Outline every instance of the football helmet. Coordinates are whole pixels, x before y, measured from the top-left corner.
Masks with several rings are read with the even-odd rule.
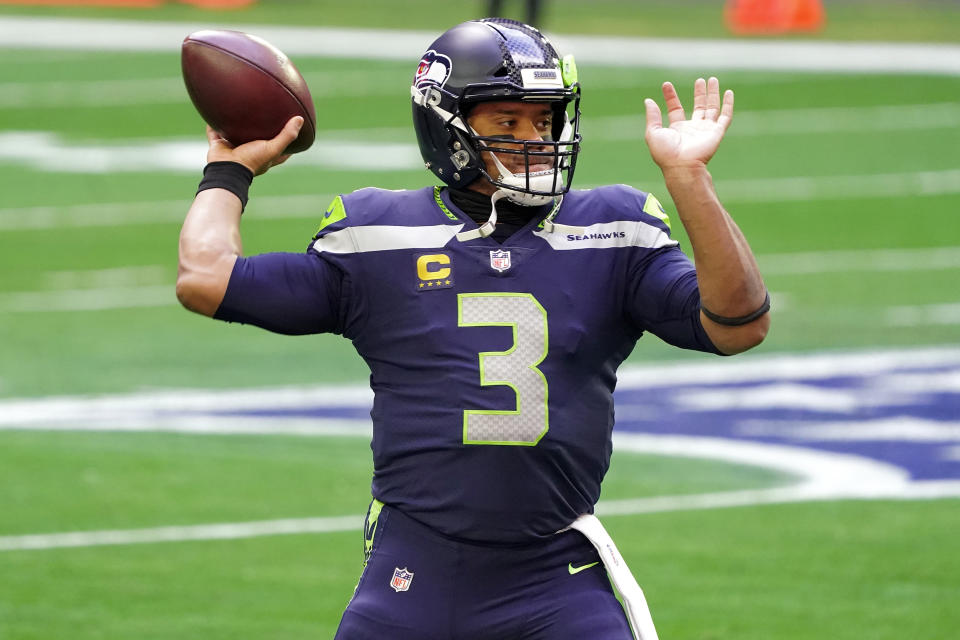
[[[482,175],[498,188],[493,202],[503,197],[523,205],[542,205],[567,192],[571,184],[580,147],[579,120],[580,88],[572,56],[561,59],[546,37],[533,27],[513,20],[498,18],[486,18],[462,23],[448,30],[432,43],[419,62],[411,89],[414,127],[425,166],[450,187],[464,188]],[[470,127],[467,120],[471,107],[480,101],[517,100],[548,103],[553,111],[552,132],[542,140],[526,141],[480,136]],[[510,173],[497,158],[497,154],[523,154],[524,173]],[[490,151],[500,175],[489,175],[481,157],[481,151]],[[529,166],[547,163],[552,169],[530,173]]]

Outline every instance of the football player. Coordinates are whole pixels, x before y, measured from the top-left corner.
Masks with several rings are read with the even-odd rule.
[[[748,244],[719,201],[706,168],[733,118],[733,93],[721,95],[717,79],[697,80],[689,119],[672,84],[663,84],[669,127],[663,127],[658,103],[646,99],[646,140],[690,239],[696,268],[671,237],[670,220],[655,196],[624,185],[570,191],[580,148],[580,87],[572,58],[562,59],[539,30],[504,18],[462,23],[438,37],[420,59],[411,87],[413,124],[425,164],[443,184],[407,192],[368,188],[336,197],[306,252],[242,256],[239,226],[251,179],[286,159],[280,153],[296,136],[302,121],[294,117],[276,138],[233,147],[209,130],[208,166],[182,229],[177,294],[187,308],[224,321],[248,323],[285,334],[332,332],[349,338],[371,369],[374,476],[366,526],[366,563],[342,619],[337,638],[485,638],[534,639],[631,638],[627,617],[615,596],[597,550],[576,525],[594,509],[610,459],[617,368],[647,331],[678,347],[722,354],[738,353],[759,344],[767,333],[769,298]]]

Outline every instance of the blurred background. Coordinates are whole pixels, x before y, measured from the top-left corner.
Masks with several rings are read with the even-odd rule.
[[[443,29],[490,12],[538,23],[562,52],[576,54],[583,88],[583,145],[575,187],[623,182],[656,194],[670,212],[673,206],[643,143],[642,101],[671,79],[689,104],[695,78],[714,74],[737,94],[734,123],[710,167],[719,193],[756,252],[773,299],[773,327],[765,344],[747,356],[726,360],[684,353],[644,336],[627,363],[618,402],[618,428],[625,436],[675,433],[788,446],[886,465],[876,478],[873,467],[850,467],[866,481],[843,486],[857,496],[821,494],[728,509],[641,514],[622,500],[787,488],[822,471],[746,460],[628,447],[616,455],[603,498],[622,506],[609,525],[645,589],[664,638],[953,638],[959,623],[960,559],[955,542],[960,440],[960,1],[541,0],[534,9],[526,2],[147,0],[0,0],[0,638],[331,637],[360,570],[359,518],[369,497],[366,370],[348,342],[335,336],[282,337],[189,314],[174,299],[177,235],[205,162],[204,125],[188,100],[180,75],[179,46],[185,35],[198,28],[235,28],[262,35],[289,54],[311,87],[319,122],[316,145],[255,182],[243,223],[246,253],[304,250],[331,198],[365,186],[414,189],[434,182],[422,166],[410,123],[408,87],[421,52]],[[190,526],[295,519],[309,535],[215,535]],[[109,536],[67,540],[56,533],[149,530],[138,544],[109,545]],[[901,472],[897,491],[869,491]]]

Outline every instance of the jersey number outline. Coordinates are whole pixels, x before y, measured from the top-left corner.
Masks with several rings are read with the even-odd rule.
[[[535,446],[549,429],[548,400],[548,386],[546,378],[537,366],[546,358],[548,351],[548,328],[546,311],[533,294],[502,292],[458,293],[458,327],[505,326],[513,328],[513,344],[507,351],[479,352],[480,386],[502,385],[512,388],[516,395],[516,408],[512,410],[489,410],[465,409],[463,413],[463,444]]]

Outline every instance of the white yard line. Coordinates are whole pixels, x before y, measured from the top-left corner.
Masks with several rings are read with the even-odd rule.
[[[178,305],[173,288],[174,277],[172,269],[159,265],[140,267],[85,271],[51,272],[46,276],[50,289],[37,291],[16,291],[0,293],[0,313],[93,311],[113,309],[174,306]],[[960,270],[960,246],[922,249],[807,252],[759,255],[758,261],[765,275],[807,275],[817,273],[894,272]],[[960,302],[924,305],[897,305],[883,309],[882,321],[890,326],[960,325]],[[179,221],[184,213],[171,204],[169,209],[159,210],[154,220]],[[289,215],[317,216],[322,199],[311,199],[309,208],[299,214],[295,211]],[[777,313],[787,310],[787,304],[774,304]],[[0,228],[3,228],[3,211],[0,211]],[[36,223],[38,216],[27,217]],[[186,204],[179,203],[181,210]]]
[[[68,80],[0,83],[0,108],[37,108],[70,107],[74,108],[152,104],[183,104],[189,100],[183,80],[179,75],[170,77],[87,80]],[[387,96],[398,93],[402,87],[398,87],[395,74],[388,75],[385,71],[367,71],[345,70],[341,72],[323,72],[303,73],[314,99],[328,96],[357,97],[378,95]]]
[[[747,136],[808,136],[812,134],[853,133],[960,128],[960,103],[931,103],[927,104],[877,105],[850,107],[815,107],[800,109],[777,109],[762,111],[737,110],[728,135],[732,138]],[[645,123],[642,113],[632,115],[585,118],[582,127],[585,140],[603,140],[644,139]]]
[[[321,405],[329,408],[346,407],[367,407],[372,403],[373,395],[368,386],[298,386],[258,389],[216,391],[184,389],[125,394],[111,394],[95,396],[62,396],[34,399],[0,399],[0,429],[21,427],[72,430],[92,430],[100,423],[100,430],[143,431],[174,431],[208,433],[212,432],[231,433],[226,430],[215,430],[210,426],[216,417],[202,414],[229,407],[236,411],[260,408],[266,405],[289,409]],[[343,419],[336,424],[353,427],[350,433],[370,435],[370,420],[351,422]],[[310,420],[317,426],[316,435],[328,435],[330,424]],[[227,416],[221,421],[228,424],[237,422],[237,416]],[[192,416],[203,418],[204,422],[189,422]],[[236,433],[253,433],[241,426]]]
[[[59,206],[53,205],[23,207],[0,209],[0,231],[52,229],[182,223],[192,198],[189,193],[179,200],[135,202],[117,202]],[[247,210],[258,218],[269,219],[300,218],[314,218],[318,220],[334,197],[331,193],[311,195],[259,196],[250,201]]]
[[[909,326],[953,325],[960,324],[960,303],[945,303],[939,304],[889,307],[885,311],[885,321],[888,326]]]
[[[606,64],[618,66],[702,70],[706,73],[716,70],[771,70],[824,72],[929,74],[960,75],[960,46],[954,45],[864,42],[841,42],[786,40],[696,40],[692,39],[603,37],[557,35],[554,39],[561,51],[573,51],[578,59],[593,64]]]
[[[48,272],[44,277],[50,289],[35,291],[10,291],[0,293],[0,313],[93,311],[113,309],[174,306],[178,304],[173,290],[174,275],[172,267],[150,266],[81,271]],[[960,270],[960,246],[921,249],[894,249],[760,254],[758,261],[765,275],[801,275],[835,273]],[[155,222],[176,222],[181,221],[186,202],[150,203],[144,209],[137,203],[107,206],[86,205],[75,208],[16,211],[16,217],[38,228],[61,217],[65,218],[57,227],[86,226],[101,224],[143,224]],[[944,303],[927,305],[898,305],[883,309],[882,321],[890,326],[960,325],[960,303]],[[273,197],[276,207],[290,217],[317,217],[328,197]],[[788,309],[786,301],[774,305],[778,314]],[[4,228],[4,211],[0,210],[0,229]],[[124,216],[128,211],[137,214],[133,219]],[[81,225],[83,216],[91,217]]]
[[[152,285],[172,282],[176,271],[175,265],[144,265],[140,266],[117,267],[102,269],[60,270],[44,272],[44,280],[51,289],[91,288]]]
[[[799,476],[801,481],[794,485],[769,489],[603,501],[597,505],[597,514],[606,517],[672,511],[849,498],[903,498],[908,496],[908,479],[904,471],[892,466],[856,457],[782,446],[695,437],[630,434],[615,434],[615,446],[618,450],[661,455],[702,458],[763,467]],[[131,529],[0,536],[0,552],[100,546],[235,539],[280,535],[359,531],[362,527],[363,515],[344,516]],[[933,490],[929,488],[923,498],[960,496],[960,483],[948,483]]]
[[[169,306],[178,304],[174,292],[175,266],[152,265],[140,267],[121,267],[117,268],[44,272],[44,280],[49,288],[44,290],[0,292],[0,312],[58,312],[89,311],[126,308]]]
[[[111,80],[65,80],[37,82],[14,82],[0,83],[0,108],[88,107],[151,104],[182,104],[188,99],[182,78],[177,77],[162,78],[119,79]]]
[[[747,420],[740,423],[739,432],[748,436],[775,436],[779,438],[788,438],[798,442],[811,441],[860,442],[935,443],[960,443],[960,421],[940,421],[906,415],[898,415],[854,423],[838,421],[821,421],[811,420],[801,424],[769,420]]]
[[[187,526],[177,526],[122,530],[109,530],[11,536],[0,537],[0,551],[40,550],[44,549],[193,541],[237,539],[274,535],[354,531],[362,529],[364,516],[357,516],[293,519],[238,523],[227,523]]]
[[[199,173],[205,161],[206,144],[199,140],[164,140],[120,141],[113,143],[68,143],[59,136],[50,132],[0,131],[0,163],[8,163],[48,172],[104,174],[129,171]],[[817,199],[847,199],[947,195],[960,193],[960,169],[854,175],[798,176],[771,178],[724,179],[717,182],[718,193],[727,202],[780,202]],[[326,138],[295,159],[296,167],[320,167],[328,171],[422,171],[422,162],[415,144],[366,140],[337,140]],[[0,209],[0,228],[4,228],[4,212]]]
[[[355,532],[362,530],[364,515],[356,515],[308,518],[119,530],[109,530],[0,536],[0,551],[25,551],[102,546],[242,539],[268,536]],[[846,499],[879,499],[910,500],[960,498],[960,481],[929,481],[894,487],[879,488],[868,492],[835,490],[812,483],[768,489],[600,501],[596,509],[597,515],[604,518],[655,513]]]
[[[60,173],[109,174],[120,172],[171,172],[199,174],[205,161],[206,144],[195,140],[148,141],[107,144],[82,143],[67,144],[54,134],[42,132],[9,132],[0,132],[0,163],[10,163],[40,171]],[[960,193],[960,169],[856,175],[799,176],[776,178],[721,179],[717,181],[717,190],[725,202],[780,202],[820,199],[849,199],[949,195]],[[319,167],[327,171],[421,171],[422,163],[415,144],[366,141],[324,140],[296,158],[296,167]],[[11,228],[2,218],[11,216],[0,209],[0,228]]]
[[[717,191],[724,202],[779,202],[833,199],[837,200],[913,196],[926,196],[949,195],[960,193],[960,169],[876,174],[866,175],[838,175],[753,179],[729,179],[717,181]]]
[[[954,366],[960,364],[960,347],[945,345],[941,347],[876,351],[837,352],[807,355],[757,355],[719,362],[703,361],[690,364],[678,363],[653,366],[624,366],[618,372],[617,388],[647,388],[666,387],[693,382],[702,384],[721,383],[726,384],[752,382],[764,380],[814,380],[852,375],[861,375],[866,371],[877,374],[907,367],[919,367]]]
[[[200,173],[206,161],[207,143],[201,139],[121,141],[111,143],[93,142],[68,143],[58,134],[42,131],[0,131],[0,163],[10,163],[40,171],[89,174],[102,174],[124,172],[181,172]],[[422,170],[423,164],[415,144],[379,141],[343,140],[326,139],[297,156],[298,166],[317,166],[329,171],[377,171]]]
[[[13,292],[0,294],[0,312],[61,312],[94,311],[146,307],[173,306],[178,304],[172,279],[169,284],[160,285],[98,288],[90,289],[71,289],[44,291]]]
[[[43,278],[50,290],[0,293],[0,311],[59,311],[173,305],[177,304],[170,291],[176,271],[169,265],[144,265],[144,266],[46,272]],[[758,260],[765,275],[804,275],[826,273],[930,271],[960,269],[960,246],[918,249],[893,249],[760,254]],[[886,309],[886,322],[891,325],[946,324],[960,323],[960,304],[940,304],[890,307]],[[157,209],[160,221],[179,221],[183,213],[176,208],[183,203],[171,203]],[[314,217],[328,196],[307,199],[305,207],[290,214]],[[90,209],[89,215],[111,217],[108,209],[101,205]],[[25,217],[35,222],[42,217],[31,210]],[[139,205],[126,205],[128,210],[139,211]],[[284,204],[286,197],[276,197],[278,206]],[[59,226],[64,227],[69,225],[64,221]]]
[[[906,73],[960,75],[960,46],[947,44],[863,43],[787,40],[706,40],[563,35],[557,34],[550,36],[562,52],[574,52],[580,62],[616,66],[702,69],[706,72],[729,69],[815,71],[871,73]],[[184,37],[191,32],[209,26],[204,24],[5,16],[0,19],[0,40],[6,47],[100,51],[177,52]],[[293,27],[245,24],[220,26],[254,33],[270,41],[292,56],[324,56],[354,59],[361,58],[411,61],[418,58],[437,34],[431,31],[393,31],[336,27]],[[376,43],[376,46],[357,46],[357,42]]]
[[[716,187],[726,202],[778,202],[826,198],[845,199],[960,194],[960,169],[952,170],[837,176],[805,176],[781,178],[719,179]],[[0,230],[35,229],[57,229],[67,227],[93,227],[181,222],[190,201],[190,194],[185,194],[182,200],[52,205],[0,208]],[[251,200],[250,209],[259,218],[288,218],[311,217],[320,215],[332,199],[332,193],[315,195],[257,196]],[[203,161],[203,147],[191,142],[189,154],[184,155],[183,170],[199,174]],[[34,163],[42,164],[42,159],[36,150],[23,150],[18,143],[6,146],[8,158],[32,158]],[[159,155],[161,148],[140,144],[140,151],[146,157]],[[0,134],[0,161],[4,158],[3,134]],[[154,164],[170,165],[172,161],[153,159]],[[58,165],[55,148],[51,152],[50,161]],[[838,252],[834,258],[844,259]],[[86,166],[73,170],[88,170]]]
[[[758,260],[764,275],[801,275],[819,273],[846,272],[896,272],[922,270],[943,270],[960,269],[960,246],[911,249],[838,250],[815,252],[801,252],[759,255]]]
[[[736,114],[730,135],[799,135],[819,133],[889,131],[950,128],[960,126],[960,103],[944,103],[857,106],[849,107],[822,107],[798,109],[779,109],[764,111],[741,111]]]

